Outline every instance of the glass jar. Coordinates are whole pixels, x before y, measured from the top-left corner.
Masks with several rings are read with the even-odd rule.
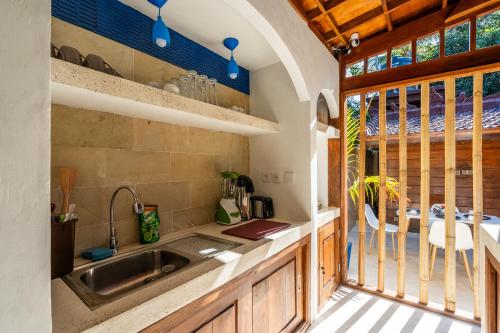
[[[179,85],[181,95],[186,97],[190,97],[190,90],[191,80],[187,74],[183,74],[179,76],[179,81],[180,87]]]
[[[215,105],[217,105],[216,85],[217,81],[215,78],[211,78],[207,80],[207,87],[208,103]]]
[[[207,83],[208,77],[205,75],[199,75],[197,88],[198,92],[197,97],[198,100],[203,102],[207,102]]]
[[[197,90],[197,85],[198,75],[196,71],[192,70],[191,70],[187,72],[188,80],[188,97],[195,99],[197,98],[197,94],[196,96]]]

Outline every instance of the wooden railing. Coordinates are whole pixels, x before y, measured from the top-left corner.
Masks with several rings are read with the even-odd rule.
[[[405,213],[407,206],[407,141],[406,124],[407,86],[421,85],[421,124],[420,141],[421,145],[420,160],[421,165],[420,176],[420,209],[421,213],[419,247],[419,304],[428,304],[429,298],[429,235],[430,157],[430,100],[429,96],[430,84],[437,81],[444,81],[445,89],[445,131],[444,135],[445,149],[445,251],[444,309],[451,312],[456,311],[456,238],[455,231],[456,227],[455,208],[456,184],[455,145],[456,141],[455,118],[455,80],[460,77],[473,76],[473,129],[472,133],[473,189],[473,209],[474,213],[473,228],[473,277],[474,317],[479,320],[480,314],[479,287],[479,227],[483,217],[482,134],[483,130],[482,121],[483,74],[500,70],[500,63],[483,69],[463,71],[445,76],[428,78],[381,87],[371,90],[369,88],[343,95],[345,101],[343,115],[347,107],[347,98],[354,95],[360,96],[359,178],[358,219],[359,223],[358,272],[357,285],[365,285],[365,245],[366,239],[365,202],[366,114],[366,92],[378,92],[379,96],[379,168],[380,184],[379,195],[378,266],[378,277],[376,290],[384,293],[384,269],[386,257],[385,233],[386,217],[386,190],[385,181],[387,174],[386,147],[387,139],[386,130],[386,92],[390,89],[399,88],[399,187],[400,193],[399,210],[397,270],[397,297],[404,298],[406,291],[405,285],[406,261],[406,240],[409,224]],[[343,246],[347,245],[347,222],[345,217],[343,223]],[[345,172],[343,184],[347,188]],[[344,270],[343,275],[345,280],[348,273]],[[347,162],[344,154],[344,168]],[[345,270],[346,264],[341,266]]]

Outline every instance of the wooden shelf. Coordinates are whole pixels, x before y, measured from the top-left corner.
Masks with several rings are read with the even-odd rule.
[[[174,94],[136,82],[113,76],[57,59],[51,58],[51,95],[53,104],[59,104],[79,108],[112,113],[130,117],[213,130],[240,134],[249,136],[278,133],[280,124],[241,113]]]

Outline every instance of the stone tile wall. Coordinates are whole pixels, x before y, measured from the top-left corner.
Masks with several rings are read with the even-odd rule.
[[[135,189],[144,203],[158,205],[161,222],[161,234],[211,222],[215,208],[220,198],[220,171],[231,169],[245,174],[249,173],[249,138],[232,134],[154,122],[95,111],[75,109],[59,105],[52,105],[52,164],[51,200],[56,203],[58,212],[62,204],[58,169],[63,166],[73,167],[78,171],[76,185],[70,201],[77,204],[79,219],[77,225],[75,255],[79,256],[83,249],[98,246],[107,246],[108,238],[109,204],[112,193],[119,185],[128,185]],[[115,217],[119,246],[138,242],[138,219],[132,212],[132,199],[125,191],[116,198]]]

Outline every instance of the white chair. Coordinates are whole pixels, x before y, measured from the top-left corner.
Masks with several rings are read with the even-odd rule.
[[[375,230],[379,231],[379,220],[378,220],[369,204],[365,204],[365,214],[366,220],[372,229],[372,233],[368,252],[370,254],[372,246],[373,239],[375,234]],[[392,241],[393,255],[394,260],[396,260],[396,253],[395,248],[394,235],[398,230],[398,226],[386,223],[385,226],[385,232],[387,232],[391,234]]]
[[[470,228],[464,223],[456,222],[456,232],[455,237],[456,249],[461,255],[468,278],[472,289],[473,287],[466,251],[473,248],[473,240]],[[445,249],[445,221],[441,220],[437,220],[432,224],[429,236],[429,242],[431,245],[431,257],[430,278],[431,280],[436,256],[437,248]]]

